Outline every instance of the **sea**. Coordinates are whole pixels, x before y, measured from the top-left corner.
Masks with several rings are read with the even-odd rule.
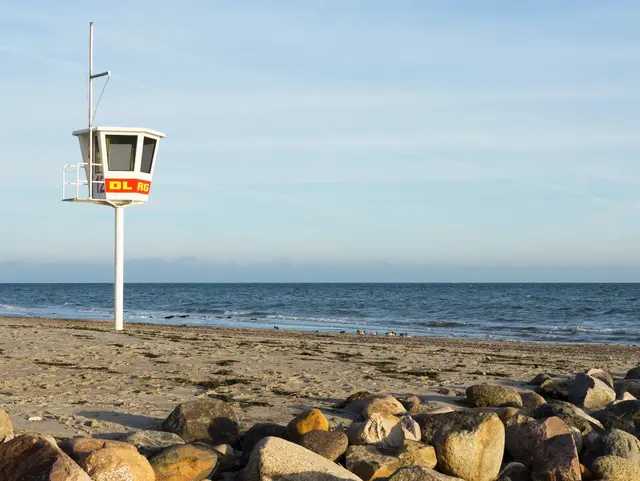
[[[350,284],[343,283],[301,284],[186,284],[125,284],[125,322],[240,327],[341,333],[354,333],[360,330],[381,335],[391,332],[401,335],[451,338],[507,340],[563,343],[600,343],[640,345],[640,284],[386,284],[382,283]],[[100,319],[113,319],[113,284],[0,284],[0,316]]]

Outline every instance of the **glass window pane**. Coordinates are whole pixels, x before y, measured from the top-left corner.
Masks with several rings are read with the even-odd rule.
[[[141,172],[150,174],[152,166],[153,158],[157,140],[146,137],[145,136],[144,141],[141,165]]]
[[[102,163],[101,154],[99,146],[99,136],[94,134],[93,145],[93,158],[92,160],[94,165],[93,166],[94,172],[102,173]]]
[[[106,135],[106,146],[108,163],[110,171],[133,171],[134,169],[137,141],[137,136],[127,135]]]

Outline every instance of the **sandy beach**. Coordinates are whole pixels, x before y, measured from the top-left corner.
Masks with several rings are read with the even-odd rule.
[[[502,384],[527,389],[526,382],[539,373],[546,372],[558,378],[597,367],[622,376],[629,369],[640,364],[640,347],[613,345],[574,345],[352,335],[316,334],[268,330],[233,329],[171,325],[127,324],[124,332],[115,333],[111,322],[46,319],[0,318],[0,407],[8,413],[18,433],[39,432],[57,437],[90,436],[107,437],[139,429],[156,429],[178,403],[201,398],[218,398],[232,402],[244,429],[258,422],[287,422],[304,408],[315,407],[321,409],[333,425],[350,424],[348,414],[334,407],[349,395],[362,390],[391,394],[399,398],[416,395],[436,407],[443,403],[455,403],[466,387],[476,383]]]

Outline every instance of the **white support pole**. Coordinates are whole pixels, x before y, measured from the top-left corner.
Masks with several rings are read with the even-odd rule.
[[[124,266],[124,207],[115,207],[115,269],[114,292],[114,308],[115,330],[120,331],[124,329],[123,316],[123,292],[124,276],[123,277]]]
[[[93,30],[94,30],[92,21],[90,25],[89,54],[89,79],[88,77],[89,88],[88,129],[89,143],[88,161],[89,165],[88,174],[88,197],[93,199],[93,121],[93,91],[92,87],[93,73],[93,36],[94,38]]]

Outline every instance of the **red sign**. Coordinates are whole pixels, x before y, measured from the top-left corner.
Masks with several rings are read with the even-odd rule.
[[[105,189],[107,193],[132,193],[149,195],[151,182],[147,181],[135,179],[105,179]]]

